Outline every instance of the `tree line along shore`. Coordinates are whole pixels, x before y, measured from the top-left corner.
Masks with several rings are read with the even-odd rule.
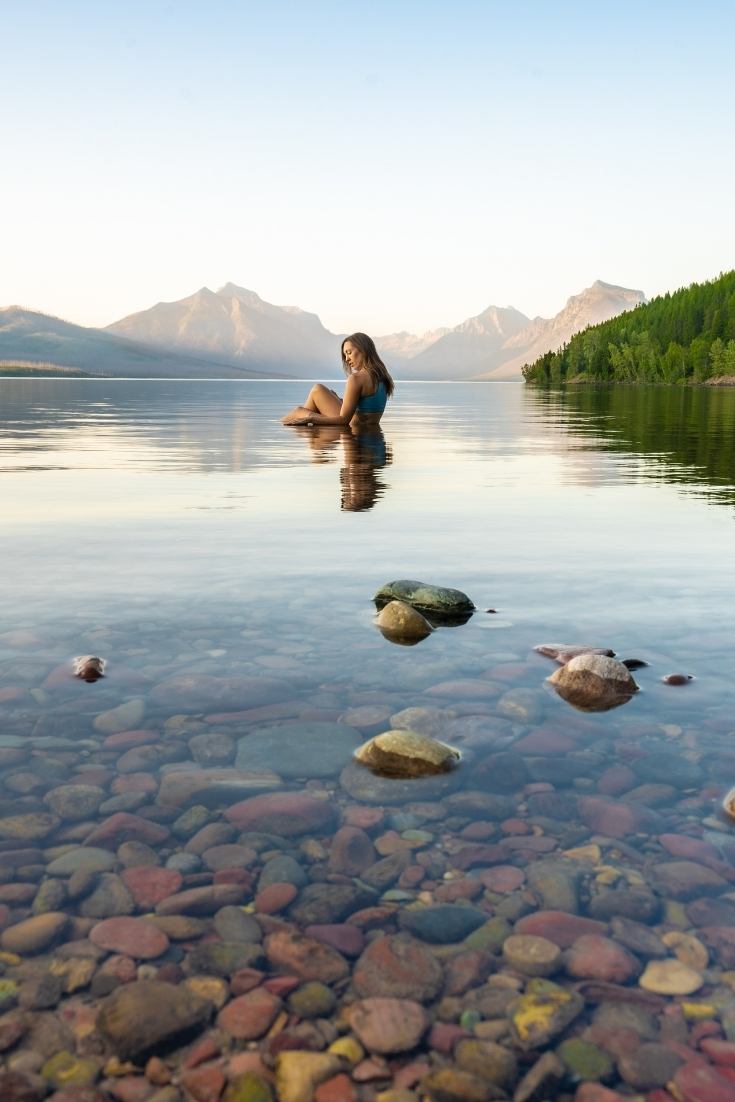
[[[610,320],[577,333],[559,351],[546,353],[522,369],[525,381],[532,384],[557,385],[568,383],[666,383],[735,385],[735,271],[730,271],[711,281],[700,283],[658,297]]]

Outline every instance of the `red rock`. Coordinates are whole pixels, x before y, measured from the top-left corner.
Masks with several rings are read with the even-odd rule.
[[[727,881],[722,877],[703,864],[701,860],[676,860],[678,861],[658,862],[652,870],[652,879],[660,892],[675,899],[687,901],[708,895],[718,894],[727,887]]]
[[[218,1102],[226,1084],[225,1077],[219,1067],[213,1066],[186,1069],[181,1078],[183,1086],[196,1102]]]
[[[361,1060],[351,1071],[353,1081],[359,1083],[368,1083],[377,1080],[385,1080],[390,1078],[391,1074],[386,1062],[383,1058],[377,1056],[372,1058]]]
[[[443,970],[440,962],[423,943],[404,935],[387,935],[370,942],[354,966],[353,985],[359,996],[383,996],[427,1002],[435,998],[442,986],[443,980]]]
[[[271,993],[279,997],[285,997],[301,985],[303,981],[295,976],[276,976],[267,979],[263,986]]]
[[[566,952],[564,958],[564,966],[569,975],[578,979],[589,979],[621,984],[626,983],[640,972],[640,965],[637,959],[621,945],[611,939],[597,935],[581,935]]]
[[[417,1060],[400,1068],[395,1072],[394,1079],[395,1088],[407,1090],[418,1085],[429,1073],[431,1069],[431,1065],[426,1061]]]
[[[725,968],[730,969],[735,967],[735,928],[728,926],[708,926],[700,928],[698,933],[705,943],[716,955],[719,963]]]
[[[405,890],[411,890],[416,887],[424,880],[425,874],[425,870],[421,865],[415,864],[411,864],[404,869],[399,878],[398,887]]]
[[[655,822],[655,817],[645,808],[611,799],[603,796],[583,796],[578,799],[578,807],[580,818],[593,831],[614,838],[621,838],[648,828]]]
[[[166,961],[158,967],[156,974],[156,979],[160,981],[176,984],[182,982],[185,977],[183,970],[178,964],[172,961]]]
[[[335,949],[346,957],[358,957],[365,947],[365,937],[361,930],[356,926],[346,923],[342,924],[318,924],[307,926],[304,931],[305,936],[313,938]]]
[[[304,980],[317,980],[329,984],[344,978],[349,974],[349,965],[343,956],[333,948],[313,938],[288,930],[281,930],[270,934],[265,939],[264,945],[267,958],[274,967],[280,970],[297,976]]]
[[[331,871],[343,873],[352,876],[358,876],[377,860],[374,846],[366,832],[359,827],[351,826],[342,826],[334,835],[330,849],[329,866]]]
[[[227,1077],[230,1082],[250,1072],[254,1072],[267,1082],[274,1082],[274,1074],[263,1062],[258,1051],[245,1051],[236,1053],[232,1056],[227,1067]]]
[[[552,729],[538,728],[512,744],[514,752],[545,755],[564,754],[576,748],[576,742],[570,737]]]
[[[445,960],[445,980],[443,994],[451,996],[462,995],[470,989],[480,985],[493,970],[493,957],[483,950],[469,949]]]
[[[296,897],[299,889],[291,883],[273,883],[264,888],[255,896],[254,903],[256,912],[267,914],[274,914],[286,908]]]
[[[8,703],[12,701],[17,700],[25,696],[27,692],[25,688],[18,686],[8,686],[0,689],[0,703]]]
[[[23,883],[0,884],[0,904],[7,904],[11,906],[22,906],[31,903],[35,896],[37,891],[37,885],[32,883],[29,884]]]
[[[261,984],[264,978],[264,973],[257,969],[248,967],[239,970],[231,976],[229,982],[232,995],[237,996],[245,994]]]
[[[225,812],[225,818],[243,832],[258,831],[290,837],[308,833],[326,833],[334,826],[335,812],[333,805],[328,802],[293,792],[275,792],[252,797],[235,804]]]
[[[617,1059],[627,1056],[640,1047],[641,1038],[633,1028],[611,1028],[607,1025],[594,1024],[587,1027],[582,1035],[583,1039],[602,1048]]]
[[[254,876],[249,870],[239,869],[224,869],[214,873],[212,881],[214,885],[223,884],[238,884],[248,890],[251,890],[254,880]]]
[[[169,896],[156,905],[156,913],[161,916],[183,914],[192,916],[213,914],[222,907],[228,905],[236,905],[242,903],[245,893],[240,885],[221,884],[194,888]]]
[[[478,880],[486,889],[502,894],[510,893],[518,889],[524,884],[526,877],[524,871],[514,866],[502,865],[486,870],[482,870],[478,875]]]
[[[153,866],[134,866],[123,870],[120,875],[139,908],[146,911],[152,910],[159,902],[168,897],[175,894],[180,890],[183,880],[182,874],[175,870]]]
[[[480,820],[469,824],[460,831],[460,837],[469,841],[483,842],[497,833],[497,824],[493,822]]]
[[[716,1064],[731,1067],[735,1067],[735,1043],[712,1037],[708,1037],[703,1039],[700,1046],[702,1051]]]
[[[625,1102],[625,1098],[617,1092],[609,1089],[597,1083],[588,1082],[580,1085],[575,1094],[575,1102]]]
[[[476,844],[462,847],[454,856],[453,861],[454,867],[461,870],[467,870],[476,866],[489,866],[501,864],[507,861],[507,854],[500,844]]]
[[[105,749],[112,749],[125,750],[137,746],[156,742],[160,737],[159,732],[152,730],[145,730],[141,729],[121,732],[110,735],[104,739],[102,744]]]
[[[604,936],[607,929],[606,924],[592,919],[568,914],[562,911],[537,911],[522,918],[515,923],[514,934],[526,934],[544,937],[564,949],[571,947],[578,938],[587,935],[595,935]]]
[[[686,1064],[675,1073],[673,1082],[685,1102],[733,1102],[734,1093],[733,1084],[716,1070],[706,1065],[700,1066]]]
[[[135,961],[129,957],[117,954],[106,959],[100,967],[98,972],[104,975],[109,975],[114,977],[121,983],[131,983],[137,979],[137,965]]]
[[[110,952],[122,954],[140,960],[154,959],[166,952],[169,946],[169,940],[165,933],[149,922],[139,918],[121,916],[104,920],[93,927],[88,938],[97,946]]]
[[[359,1000],[351,1005],[345,1012],[351,1027],[361,1042],[371,1053],[390,1054],[409,1051],[415,1048],[429,1024],[427,1015],[422,1006],[414,1000],[375,997]]]
[[[158,783],[150,773],[144,772],[139,772],[120,776],[116,776],[111,786],[111,792],[116,795],[131,793],[155,793],[158,789]]]
[[[350,1078],[346,1073],[339,1073],[318,1085],[314,1091],[314,1102],[357,1102],[357,1095]]]
[[[706,1019],[695,1023],[690,1030],[690,1043],[697,1046],[704,1038],[721,1038],[721,1029],[718,1023],[712,1019]]]
[[[345,921],[347,925],[354,925],[363,930],[384,929],[387,922],[396,916],[396,906],[377,906],[364,908],[352,913]]]
[[[363,807],[356,805],[351,805],[346,810],[344,814],[344,821],[347,825],[360,828],[364,830],[370,830],[380,825],[385,817],[385,813],[382,808]]]
[[[84,840],[84,845],[112,849],[126,841],[138,841],[154,846],[160,844],[169,837],[169,830],[165,827],[136,815],[124,812],[117,812],[98,825]]]
[[[157,1088],[143,1076],[128,1075],[109,1081],[108,1085],[110,1096],[117,1102],[146,1102]]]
[[[622,764],[618,764],[610,767],[601,774],[597,784],[598,792],[604,795],[611,796],[619,795],[637,786],[638,782],[637,776],[629,766]]]
[[[264,1035],[270,1027],[281,1007],[281,1000],[261,987],[230,1001],[220,1012],[217,1019],[218,1026],[239,1040],[254,1040]]]
[[[435,895],[436,901],[451,903],[461,899],[473,900],[483,893],[483,882],[479,877],[475,879],[464,878],[443,883],[436,890]],[[405,886],[398,881],[401,887]],[[487,870],[488,874],[492,870]]]
[[[429,1047],[434,1050],[450,1056],[458,1041],[471,1035],[469,1031],[458,1025],[453,1023],[435,1022],[431,1029],[428,1038]]]
[[[503,833],[507,835],[526,835],[531,834],[532,830],[528,823],[521,819],[517,818],[509,818],[500,823],[500,828]]]
[[[687,859],[696,860],[703,858],[712,858],[716,860],[720,860],[720,854],[714,846],[701,839],[683,835],[669,833],[660,835],[659,841],[663,848],[673,856]]]

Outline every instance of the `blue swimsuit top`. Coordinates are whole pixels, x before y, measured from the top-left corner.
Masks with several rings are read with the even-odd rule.
[[[356,408],[356,412],[361,413],[383,413],[387,402],[387,394],[384,382],[380,381],[373,395],[361,397]]]

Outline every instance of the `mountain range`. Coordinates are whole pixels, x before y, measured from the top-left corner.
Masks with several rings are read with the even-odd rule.
[[[205,287],[182,300],[160,303],[113,323],[105,329],[87,328],[16,306],[0,309],[0,362],[51,363],[80,370],[92,375],[137,377],[230,378],[339,378],[339,344],[345,335],[329,333],[316,315],[294,307],[282,307],[265,302],[254,292],[229,283],[215,292]],[[556,317],[530,319],[513,307],[491,307],[453,328],[440,328],[418,335],[402,332],[376,337],[376,344],[397,380],[521,379],[521,366],[566,343],[575,332],[613,317],[646,301],[644,293],[597,281],[581,293],[571,297]]]

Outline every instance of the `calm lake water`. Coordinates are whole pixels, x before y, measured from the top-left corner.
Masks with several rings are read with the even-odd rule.
[[[735,783],[735,690],[732,674],[735,561],[735,392],[662,388],[541,392],[513,384],[400,384],[377,433],[282,427],[278,416],[304,397],[304,383],[0,380],[0,491],[2,503],[0,633],[0,928],[25,921],[57,855],[83,845],[110,815],[121,810],[173,830],[159,857],[193,886],[210,884],[217,864],[182,848],[207,818],[178,823],[188,804],[203,804],[214,821],[236,801],[260,791],[233,778],[198,787],[195,798],[155,795],[163,778],[213,768],[274,771],[284,791],[309,792],[340,807],[344,822],[365,826],[377,847],[373,861],[404,848],[417,871],[380,882],[372,902],[397,909],[385,929],[404,928],[401,908],[441,903],[441,884],[469,877],[473,910],[509,920],[555,908],[608,920],[616,914],[663,931],[693,929],[706,949],[696,997],[721,992],[735,949],[704,930],[734,926],[735,832],[718,811],[722,794]],[[641,691],[620,708],[593,715],[570,708],[544,681],[557,667],[532,648],[554,641],[602,646],[646,664],[634,672]],[[463,759],[451,782],[364,782],[341,772],[359,741],[408,719],[414,726],[456,745]],[[464,590],[479,609],[466,625],[439,628],[418,646],[395,646],[377,631],[372,596],[381,585],[405,577]],[[315,889],[349,881],[355,870],[302,841],[298,852]],[[312,901],[302,887],[288,916],[300,926],[345,922],[351,907]],[[85,936],[84,918],[110,919],[120,902],[87,904],[61,887],[51,909],[75,916],[74,937]],[[549,860],[580,863],[564,899],[530,872]],[[691,882],[691,868],[656,881],[655,870],[688,853],[710,867],[717,883]],[[90,684],[70,678],[70,660],[86,653],[106,659],[106,677]],[[78,815],[54,791],[73,782],[100,791]],[[17,815],[37,816],[51,809],[60,817],[47,827],[6,825]],[[501,850],[456,858],[467,844],[491,839]],[[573,976],[636,986],[636,974],[614,980],[593,971]],[[244,904],[262,872],[257,860],[243,882]],[[259,841],[237,822],[257,852],[286,843]],[[601,846],[597,857],[574,857],[578,846]],[[693,677],[680,687],[662,681],[671,672]],[[430,944],[443,939],[405,926]],[[632,948],[642,970],[648,950]]]
[[[23,682],[33,686],[48,664],[97,648],[113,663],[129,651],[148,646],[145,661],[166,666],[192,645],[191,661],[213,664],[206,651],[225,648],[214,666],[253,670],[287,645],[300,648],[292,666],[316,688],[325,681],[382,692],[400,685],[420,692],[444,673],[472,676],[497,661],[527,662],[532,645],[549,640],[594,642],[652,663],[640,679],[644,691],[625,712],[672,722],[694,710],[726,711],[731,706],[732,596],[735,567],[735,393],[657,389],[551,395],[513,386],[403,384],[385,417],[381,436],[362,439],[333,430],[285,429],[277,418],[304,390],[300,383],[0,381],[3,589],[1,611],[5,630],[33,630],[41,641],[21,661]],[[462,629],[441,631],[410,651],[387,644],[373,626],[372,594],[385,582],[404,576],[454,586],[497,615],[478,615]],[[659,676],[681,668],[698,678],[682,694],[660,686]],[[530,684],[539,685],[549,666],[538,661]],[[85,704],[101,693],[100,684],[84,695]],[[17,655],[4,655],[17,678]]]

